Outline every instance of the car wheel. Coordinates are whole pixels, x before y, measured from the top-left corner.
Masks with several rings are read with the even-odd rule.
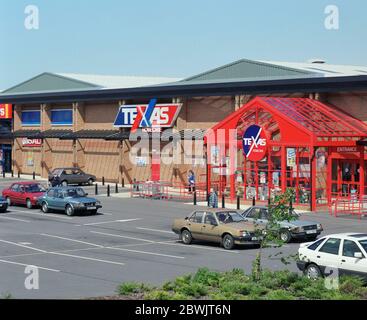
[[[43,202],[41,206],[41,209],[43,213],[48,213],[49,211],[49,210],[48,206],[46,202]]]
[[[224,248],[224,249],[229,250],[233,249],[234,245],[234,240],[232,236],[228,234],[227,234],[223,237],[222,242],[222,244]]]
[[[186,229],[181,232],[181,239],[183,242],[183,243],[188,245],[191,244],[192,240],[192,235],[190,231]]]
[[[74,214],[74,210],[72,206],[71,205],[67,205],[65,209],[66,214],[69,216],[73,216]]]
[[[281,239],[284,243],[288,243],[290,242],[292,238],[290,232],[287,230],[281,230],[279,234],[279,235],[280,241]]]
[[[26,206],[28,209],[32,209],[33,207],[32,203],[30,199],[27,199],[26,202]]]
[[[63,187],[67,187],[68,186],[68,182],[65,180],[64,181],[63,180],[61,184]]]
[[[311,264],[307,266],[305,270],[305,274],[307,278],[314,280],[318,279],[322,277],[322,274],[320,268],[315,264]]]
[[[87,185],[93,185],[94,181],[94,180],[90,178],[90,180],[89,178],[87,183],[89,184]]]
[[[9,197],[6,197],[6,200],[8,204],[8,206],[11,206],[11,201]]]

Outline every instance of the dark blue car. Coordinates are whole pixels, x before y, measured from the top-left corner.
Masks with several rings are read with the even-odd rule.
[[[0,212],[2,213],[6,212],[6,211],[8,207],[8,202],[2,197],[0,197]]]
[[[77,213],[84,213],[97,214],[98,209],[102,207],[101,202],[94,198],[88,197],[88,194],[80,187],[53,187],[48,190],[46,194],[38,199],[38,203],[41,207],[42,211],[46,213],[52,210],[65,212],[69,217]]]

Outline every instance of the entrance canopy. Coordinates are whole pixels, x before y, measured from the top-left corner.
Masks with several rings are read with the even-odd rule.
[[[363,122],[354,118],[348,114],[334,106],[327,105],[318,101],[306,98],[286,98],[264,97],[257,97],[212,128],[214,133],[220,129],[238,129],[239,140],[245,130],[252,124],[256,124],[264,128],[270,140],[299,145],[328,146],[346,146],[355,145],[359,140],[367,138],[367,125]]]

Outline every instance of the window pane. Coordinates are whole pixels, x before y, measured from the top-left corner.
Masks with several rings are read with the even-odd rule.
[[[54,125],[72,125],[73,123],[73,114],[72,110],[64,109],[66,110],[52,110],[51,113],[51,123]]]
[[[211,224],[212,222],[216,222],[216,218],[215,220],[213,213],[206,213],[205,218],[204,224]]]
[[[36,125],[34,126],[40,125],[40,111],[36,111],[22,111],[21,115],[21,119],[22,125]]]
[[[338,255],[341,241],[340,239],[331,238],[326,241],[326,242],[319,251],[322,252],[331,254]]]
[[[344,240],[343,252],[343,256],[348,257],[354,257],[355,253],[361,253],[361,251],[358,246],[354,241],[346,240]]]
[[[308,249],[313,250],[313,251],[316,250],[325,239],[324,237],[323,239],[321,239],[308,246]]]

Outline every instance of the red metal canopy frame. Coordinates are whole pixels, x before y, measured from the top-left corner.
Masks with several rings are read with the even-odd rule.
[[[364,178],[365,162],[364,146],[358,146],[357,142],[367,137],[367,124],[355,118],[334,106],[325,104],[319,101],[305,98],[256,97],[209,130],[204,139],[207,146],[208,156],[210,152],[210,145],[216,144],[218,140],[218,129],[225,137],[224,144],[227,151],[231,140],[230,130],[237,129],[237,148],[242,149],[242,134],[250,125],[257,124],[265,130],[268,140],[268,148],[276,146],[281,148],[282,176],[285,180],[286,172],[286,147],[306,147],[310,149],[311,179],[311,211],[316,209],[316,150],[321,147],[326,147],[333,150],[339,147],[356,147],[360,164],[360,176]],[[211,185],[211,164],[208,163],[207,173],[208,191]],[[235,178],[233,173],[230,178],[231,182],[231,198],[235,195],[234,190]],[[360,188],[360,194],[364,194],[364,179],[361,179]],[[330,178],[328,178],[328,189],[330,186]],[[327,190],[329,199],[331,190]],[[328,165],[330,170],[331,165],[329,160]],[[281,188],[285,188],[284,181]]]

